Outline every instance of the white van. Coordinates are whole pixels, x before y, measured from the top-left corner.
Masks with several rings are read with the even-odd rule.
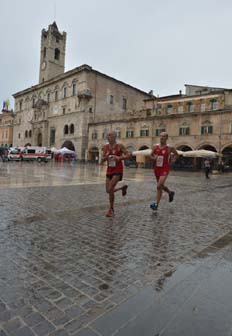
[[[47,162],[47,161],[52,159],[52,154],[51,150],[50,150],[45,147],[27,147],[22,151],[21,152],[21,159],[22,161],[26,160],[30,160],[31,161],[35,160],[39,162]]]

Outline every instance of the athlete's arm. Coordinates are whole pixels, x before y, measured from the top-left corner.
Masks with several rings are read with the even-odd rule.
[[[155,148],[154,146],[151,156],[150,154],[150,159],[154,161],[156,160],[157,156],[156,154],[155,156]]]
[[[173,163],[177,160],[178,156],[179,156],[177,151],[174,147],[170,147],[170,154],[172,154],[171,159],[171,163]]]
[[[119,156],[117,156],[115,157],[117,161],[119,161],[131,158],[132,154],[128,152],[124,145],[120,144],[120,146],[119,144],[120,150],[122,154]]]
[[[109,156],[107,152],[106,147],[104,147],[102,151],[102,155],[101,159],[100,164],[102,164],[106,161],[108,160],[108,156]]]

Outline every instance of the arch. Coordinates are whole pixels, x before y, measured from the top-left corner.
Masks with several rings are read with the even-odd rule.
[[[194,158],[188,157],[179,156],[173,166],[174,169],[181,170],[192,170],[195,166],[196,161]],[[190,146],[185,144],[182,144],[175,147],[177,148],[175,149],[179,150],[184,151],[184,152],[193,150]]]
[[[90,148],[88,152],[88,161],[95,162],[97,163],[99,160],[99,149],[95,146],[94,146]]]
[[[194,149],[190,147],[192,146],[190,146],[185,144],[180,145],[176,146],[177,151],[178,150],[185,151],[190,151]]]
[[[70,134],[74,134],[74,124],[71,124],[69,130]]]
[[[202,144],[197,147],[197,149],[203,149],[213,151],[213,152],[217,152],[217,150],[215,146],[207,143],[203,144]]]
[[[73,151],[75,151],[75,147],[72,141],[70,140],[66,140],[61,147],[62,148],[66,147],[67,148]]]
[[[127,145],[126,147],[127,151],[132,152],[136,150],[135,147],[136,146],[131,145]]]
[[[141,146],[140,146],[138,150],[142,150],[149,149],[149,146],[147,145],[143,145]]]
[[[229,170],[232,170],[232,143],[225,145],[224,148],[222,150],[222,162],[224,163],[224,167]]]
[[[67,124],[64,126],[64,135],[67,135],[69,132],[69,128]]]

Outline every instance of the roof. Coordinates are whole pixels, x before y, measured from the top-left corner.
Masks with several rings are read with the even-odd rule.
[[[131,88],[143,94],[147,95],[147,97],[155,97],[150,94],[124,82],[117,79],[92,68],[92,67],[86,64],[77,67],[64,73],[53,78],[45,82],[41,83],[38,84],[13,94],[14,99],[18,96],[23,95],[27,93],[29,93],[41,88],[46,87],[63,79],[64,80],[70,76],[71,76],[77,73],[84,71],[96,73],[98,75],[117,82],[121,84]]]

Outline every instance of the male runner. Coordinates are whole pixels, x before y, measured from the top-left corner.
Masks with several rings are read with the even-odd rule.
[[[150,158],[154,160],[154,172],[157,182],[157,191],[156,202],[150,204],[150,208],[153,210],[157,210],[158,208],[159,203],[161,199],[163,190],[169,194],[169,202],[172,202],[174,198],[175,192],[170,190],[165,186],[165,182],[168,176],[170,169],[170,163],[175,161],[178,156],[178,154],[175,148],[168,145],[167,142],[168,136],[167,132],[162,132],[160,135],[160,144],[154,145],[153,151]],[[170,160],[170,153],[174,154],[172,158]]]
[[[122,161],[132,156],[127,152],[126,148],[121,144],[116,143],[116,132],[110,131],[107,135],[107,139],[109,143],[104,146],[102,154],[101,164],[107,160],[106,183],[106,191],[109,195],[109,199],[110,207],[107,213],[106,212],[106,217],[114,217],[114,197],[115,199],[114,193],[117,191],[122,190],[122,196],[126,196],[128,185],[121,186],[123,187],[116,188],[117,183],[122,180],[123,174],[123,165]]]

